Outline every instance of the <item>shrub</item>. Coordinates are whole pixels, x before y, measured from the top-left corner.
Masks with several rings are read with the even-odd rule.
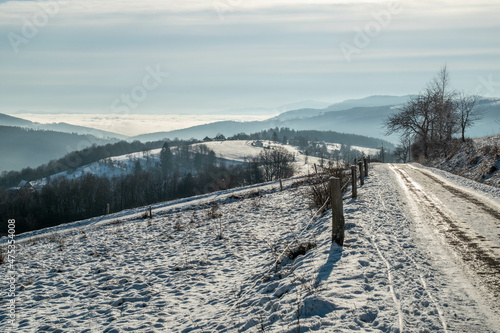
[[[317,247],[317,244],[314,242],[308,242],[306,243],[302,243],[300,244],[296,247],[288,251],[287,256],[289,258],[292,260],[296,258],[300,255],[304,255],[309,250]]]
[[[330,206],[330,204],[324,205],[326,201],[330,198],[331,193],[329,183],[329,179],[332,177],[340,178],[341,182],[341,189],[343,193],[347,190],[348,185],[351,179],[350,173],[346,173],[343,168],[325,168],[324,172],[310,176],[308,181],[311,185],[309,189],[309,196],[312,202],[315,207],[319,208],[323,207],[321,213],[324,213]]]
[[[207,214],[208,218],[215,219],[213,218],[218,218],[222,217],[222,213],[219,210],[219,206],[218,204],[214,202],[211,207]]]

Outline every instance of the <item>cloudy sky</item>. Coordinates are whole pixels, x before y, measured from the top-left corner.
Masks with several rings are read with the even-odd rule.
[[[156,114],[202,113],[249,107],[274,107],[303,100],[334,102],[377,94],[400,95],[418,92],[446,62],[455,88],[472,91],[479,88],[485,96],[500,96],[500,29],[500,1],[401,1],[239,0],[132,0],[0,1],[0,113],[30,112],[95,113],[101,114],[122,112]]]

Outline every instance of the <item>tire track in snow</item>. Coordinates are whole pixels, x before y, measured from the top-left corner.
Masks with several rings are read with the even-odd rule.
[[[404,322],[403,313],[401,308],[401,304],[395,292],[394,288],[394,284],[393,277],[391,272],[392,270],[392,266],[382,253],[380,249],[375,241],[372,235],[369,239],[372,244],[376,250],[379,256],[386,265],[390,291],[393,299],[394,304],[396,305],[398,316],[399,332],[401,333],[403,332]]]
[[[432,295],[423,276],[419,272],[419,278],[421,283],[429,298],[438,312],[439,319],[443,327],[444,333],[448,333],[446,321],[442,310],[435,299]],[[395,235],[392,235],[394,242],[401,252],[408,258],[409,258],[412,263],[418,271],[422,271],[420,265],[401,247],[397,238]],[[385,212],[388,212],[387,208],[382,197],[380,189],[377,193],[380,203],[384,209],[384,213]],[[377,226],[372,232],[378,230],[381,226]],[[377,251],[381,250],[376,247]],[[385,215],[390,215],[387,213],[385,213]],[[379,257],[381,253],[379,252]],[[382,260],[384,258],[381,256]],[[398,307],[401,309],[401,306]],[[400,330],[401,332],[401,326]]]
[[[382,253],[374,238],[374,233],[380,229],[381,225],[377,225],[374,229],[372,224],[371,231],[372,235],[365,238],[370,242],[377,252],[378,255],[384,263],[387,270],[387,274],[389,282],[389,286],[392,298],[398,313],[398,320],[399,332],[402,333],[404,326],[404,317],[402,309],[401,304],[396,294],[394,287],[394,281],[392,273],[393,266],[389,262]],[[379,199],[379,203],[381,204],[385,211],[388,211],[384,201],[380,190],[378,190],[377,195]]]
[[[429,289],[426,281],[422,275],[422,274],[418,273],[420,281],[423,287],[437,311],[441,323],[443,327],[443,331],[446,333],[448,332],[447,328],[447,324],[444,315],[443,311],[436,300],[435,299]],[[420,266],[399,244],[396,237],[392,236],[394,239],[394,244],[396,244],[400,251],[405,254],[405,255],[413,264],[416,267],[417,271],[422,271],[421,267]]]
[[[500,221],[500,211],[497,210],[483,202],[473,197],[468,193],[462,190],[457,187],[450,185],[441,180],[437,177],[421,170],[415,167],[410,165],[412,169],[427,177],[433,181],[439,184],[448,191],[452,194],[466,200],[475,205],[479,207],[488,214]]]
[[[404,184],[414,196],[413,198],[420,207],[426,207],[428,211],[438,221],[435,225],[439,226],[439,222],[443,225],[441,233],[449,244],[460,257],[465,264],[472,268],[470,271],[474,273],[480,281],[482,281],[493,294],[497,298],[500,294],[500,260],[493,255],[479,244],[475,242],[473,237],[463,230],[444,212],[439,207],[426,192],[417,185],[405,171],[392,164],[390,166],[393,171],[400,176]]]

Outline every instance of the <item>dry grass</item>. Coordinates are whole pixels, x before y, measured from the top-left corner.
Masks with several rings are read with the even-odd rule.
[[[214,202],[211,207],[207,214],[207,217],[211,219],[219,218],[222,217],[222,213],[219,210],[219,204],[218,204]]]
[[[5,251],[4,249],[0,247],[0,265],[5,264]]]
[[[314,242],[309,242],[305,243],[301,243],[296,247],[288,251],[287,256],[289,258],[292,260],[298,257],[298,256],[306,254],[307,252],[308,251],[317,247],[317,244]]]
[[[311,184],[309,190],[309,196],[311,199],[312,203],[315,207],[319,208],[323,207],[321,214],[328,210],[329,204],[323,206],[328,199],[330,198],[331,194],[329,183],[329,178],[334,177],[341,179],[341,186],[342,192],[346,191],[351,178],[349,173],[347,173],[344,169],[336,168],[326,168],[323,173],[313,175],[309,177],[308,182]]]

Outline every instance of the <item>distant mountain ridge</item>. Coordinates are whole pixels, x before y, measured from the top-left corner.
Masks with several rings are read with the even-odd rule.
[[[0,172],[6,171],[17,170],[28,167],[34,168],[51,161],[62,157],[70,152],[88,147],[94,144],[101,145],[118,141],[117,139],[104,139],[89,135],[82,135],[45,130],[32,129],[28,128],[7,126],[0,126],[0,157]]]
[[[329,105],[323,108],[306,108],[293,110],[285,112],[273,118],[280,120],[288,120],[296,118],[305,118],[317,116],[327,112],[347,110],[358,107],[366,107],[389,106],[405,104],[411,97],[411,95],[399,96],[379,95],[375,95],[360,99],[353,99]]]
[[[28,120],[23,119],[0,113],[0,125],[7,126],[17,126],[21,127],[26,126],[30,126],[34,124],[34,123]]]
[[[0,113],[0,126],[10,126],[27,128],[34,129],[47,130],[65,133],[75,133],[81,135],[90,135],[94,136],[98,138],[107,139],[116,139],[125,140],[129,137],[127,136],[116,133],[111,132],[88,127],[81,126],[69,124],[64,122],[56,123],[43,124],[12,116]]]
[[[0,125],[47,129],[69,133],[89,134],[102,138],[114,138],[131,141],[138,140],[143,142],[177,138],[182,139],[213,137],[220,133],[230,136],[240,133],[253,133],[272,128],[287,127],[297,130],[329,130],[344,133],[349,133],[378,138],[397,143],[398,139],[396,135],[385,137],[384,121],[389,115],[395,112],[395,108],[399,105],[405,104],[413,95],[400,96],[377,95],[359,99],[353,99],[329,105],[323,108],[303,108],[286,111],[275,117],[262,121],[250,121],[246,122],[232,121],[222,121],[200,125],[178,130],[151,133],[128,137],[118,134],[90,128],[62,123],[54,124],[39,124],[11,116],[0,114]],[[498,134],[498,126],[496,122],[500,120],[500,99],[492,98],[481,99],[480,107],[485,111],[484,119],[468,130],[467,135],[475,137]],[[291,106],[311,105],[316,104],[323,106],[328,103],[313,101],[304,101],[283,106],[283,110]]]
[[[161,140],[167,138],[191,139],[189,138],[201,139],[207,136],[213,137],[220,133],[226,136],[231,136],[240,133],[250,133],[272,128],[288,127],[297,130],[304,130],[333,131],[343,133],[357,134],[391,141],[391,137],[385,137],[385,131],[383,127],[383,123],[386,117],[395,111],[391,106],[383,106],[369,108],[365,107],[361,107],[343,111],[332,111],[320,114],[310,117],[286,119],[282,120],[274,118],[268,120],[247,122],[227,121],[211,123],[173,131],[145,134],[129,138],[132,140],[149,141]],[[394,136],[392,141],[397,141]]]
[[[357,107],[372,107],[394,105],[399,105],[407,103],[413,95],[396,96],[386,95],[376,95],[358,99],[352,99],[331,105],[326,108],[327,111],[338,111],[345,110]]]
[[[236,114],[258,115],[281,114],[293,110],[297,110],[307,108],[316,109],[320,109],[325,108],[331,105],[331,103],[313,100],[306,100],[302,101],[286,104],[273,108],[265,107],[245,107],[225,110],[221,113],[228,114]],[[216,112],[211,112],[211,114],[219,114],[222,112],[218,111]]]
[[[398,142],[398,135],[386,136],[384,123],[388,116],[397,111],[397,106],[407,102],[411,95],[405,96],[376,96],[334,104],[324,109],[307,109],[293,110],[267,120],[247,122],[228,121],[216,122],[173,131],[144,134],[130,138],[131,140],[152,141],[170,138],[190,139],[189,138],[201,139],[206,136],[213,137],[220,133],[229,136],[244,132],[249,133],[277,127],[287,127],[297,130],[325,130],[362,135],[387,140],[394,143]],[[475,137],[498,134],[499,132],[497,121],[500,121],[500,99],[489,98],[481,100],[480,106],[484,112],[484,117],[466,132],[468,136]],[[383,105],[366,107],[370,103]]]

